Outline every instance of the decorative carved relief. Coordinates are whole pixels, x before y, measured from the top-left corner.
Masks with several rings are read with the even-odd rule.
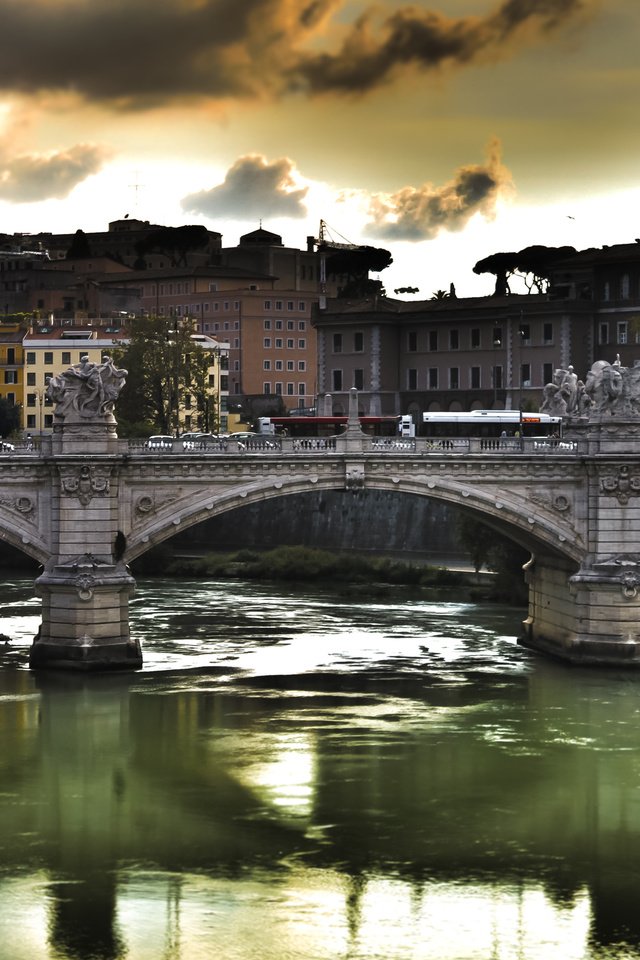
[[[345,486],[347,490],[356,491],[364,489],[365,484],[364,467],[361,465],[350,465],[346,471]]]
[[[0,497],[0,506],[5,509],[19,513],[28,523],[36,523],[36,506],[34,501],[30,496],[23,495],[16,497]]]
[[[167,505],[178,500],[182,492],[180,487],[175,494],[163,494],[157,493],[140,495],[134,502],[135,523],[140,523],[152,513],[157,512]]]
[[[111,468],[92,465],[84,465],[78,468],[72,468],[61,474],[61,489],[62,495],[78,498],[83,505],[88,505],[94,496],[108,496],[110,491],[110,477]]]
[[[529,492],[529,499],[534,502],[542,506],[546,509],[552,509],[558,513],[566,515],[564,519],[567,519],[572,510],[572,504],[570,499],[563,494],[549,495],[540,494],[540,493]]]
[[[636,496],[640,494],[640,476],[631,474],[629,466],[623,465],[618,469],[617,474],[603,476],[600,481],[601,489],[603,493],[611,496],[615,496],[620,504],[626,504],[631,496]]]

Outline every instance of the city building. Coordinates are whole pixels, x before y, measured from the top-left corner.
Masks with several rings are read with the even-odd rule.
[[[615,360],[619,354],[622,364],[632,365],[640,355],[640,243],[577,252],[554,265],[546,293],[465,298],[448,297],[418,302],[373,297],[362,299],[328,299],[325,309],[315,308],[312,322],[318,334],[318,395],[331,395],[334,413],[347,411],[349,388],[358,388],[361,412],[388,414],[413,413],[416,419],[421,411],[505,408],[539,409],[544,385],[551,380],[555,367],[573,365],[582,378],[596,359]]]

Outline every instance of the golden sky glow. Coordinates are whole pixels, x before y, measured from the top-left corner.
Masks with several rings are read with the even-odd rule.
[[[231,244],[261,220],[291,245],[303,246],[322,218],[349,240],[388,246],[395,264],[382,275],[389,292],[397,285],[418,285],[422,297],[455,281],[459,293],[490,291],[486,280],[472,275],[473,262],[499,249],[518,249],[534,242],[581,247],[633,240],[637,233],[640,69],[635,45],[640,32],[640,7],[635,0],[383,0],[166,0],[161,4],[145,0],[0,0],[0,231],[100,229],[126,213],[160,223],[204,222]]]

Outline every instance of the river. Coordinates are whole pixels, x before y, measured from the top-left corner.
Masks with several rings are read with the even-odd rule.
[[[495,605],[406,599],[400,586],[371,598],[245,582],[140,580],[131,607],[132,631],[141,638],[146,663],[139,673],[83,676],[27,670],[28,646],[39,622],[39,605],[30,579],[4,579],[0,602],[0,630],[13,639],[0,653],[0,960],[467,960],[598,960],[640,957],[640,675],[577,669],[538,658],[515,643],[523,610]]]

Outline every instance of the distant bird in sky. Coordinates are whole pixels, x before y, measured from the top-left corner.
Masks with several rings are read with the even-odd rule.
[[[571,216],[572,215],[567,215],[567,218],[570,219],[575,220],[575,217]]]

